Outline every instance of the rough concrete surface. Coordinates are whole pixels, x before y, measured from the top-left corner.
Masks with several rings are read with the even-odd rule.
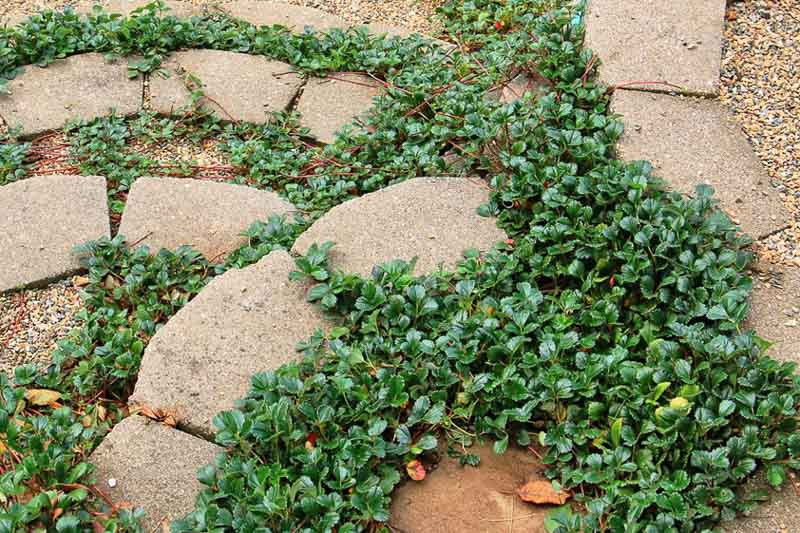
[[[285,111],[301,87],[303,79],[287,64],[269,60],[262,56],[216,50],[197,50],[174,53],[165,63],[164,68],[169,74],[168,78],[154,73],[150,78],[150,105],[159,113],[172,114],[190,104],[190,91],[187,87],[187,79],[190,75],[198,79],[202,85],[201,89],[206,97],[199,103],[211,110],[220,118],[225,120],[264,123],[269,122],[271,113]]]
[[[325,31],[335,28],[345,28],[350,25],[339,17],[330,13],[310,7],[299,6],[280,3],[255,0],[244,0],[221,4],[216,8],[234,17],[258,26],[269,25],[283,25],[295,32],[303,32],[306,26],[318,31]]]
[[[215,279],[193,300],[173,317],[153,338],[145,351],[137,383],[130,401],[173,412],[177,417],[179,427],[206,436],[213,434],[212,419],[218,412],[233,408],[235,402],[247,394],[252,376],[257,373],[272,370],[299,357],[295,349],[297,343],[310,337],[317,328],[325,328],[325,323],[315,308],[305,300],[306,285],[288,280],[289,273],[294,269],[294,261],[286,251],[274,251],[254,265],[241,270],[232,270]]]
[[[146,177],[137,179],[130,191],[120,225],[119,232],[131,242],[149,246],[154,254],[163,247],[172,250],[182,245],[191,245],[210,259],[220,260],[248,241],[242,234],[254,221],[266,221],[270,215],[290,213],[294,207],[279,197],[276,193],[258,190],[247,186],[184,178],[168,178]]]
[[[24,72],[8,83],[11,94],[0,95],[0,115],[10,127],[21,126],[23,134],[31,135],[45,131],[60,128],[69,120],[78,119],[86,120],[110,114],[113,110],[122,115],[134,114],[140,109],[142,101],[142,78],[128,79],[126,60],[107,62],[100,53],[87,53],[59,60],[45,68],[29,65],[24,68]]]
[[[74,251],[74,247],[110,234],[105,178],[98,177],[50,175],[30,178],[0,187],[0,285],[0,292],[23,286],[35,285],[73,273],[81,269],[79,257]]]
[[[452,269],[463,256],[466,249],[490,250],[497,242],[506,239],[505,233],[497,227],[494,219],[479,216],[476,209],[489,199],[489,190],[479,178],[415,178],[351,200],[333,208],[299,237],[292,250],[304,254],[312,244],[332,241],[336,244],[331,253],[331,261],[334,267],[368,276],[375,265],[395,259],[409,260],[417,256],[416,273],[420,275],[433,272],[441,265]]]
[[[722,38],[726,0],[675,0],[667,2],[660,0],[621,1],[617,0],[589,0],[586,22],[586,45],[601,59],[600,80],[610,85],[627,84],[634,82],[668,82],[691,94],[718,96]],[[669,86],[639,83],[631,86],[662,91],[675,89]]]
[[[725,110],[717,101],[622,90],[615,92],[612,102],[614,112],[622,114],[625,132],[618,146],[621,156],[627,160],[650,160],[653,164],[655,174],[665,179],[675,190],[689,194],[694,192],[696,185],[705,183],[713,186],[722,209],[741,225],[745,232],[757,239],[785,227],[789,220],[778,191],[771,186],[769,177],[746,139]]]
[[[147,5],[153,3],[152,0],[111,0],[93,1],[89,0],[79,2],[75,8],[78,13],[91,13],[95,5],[101,5],[108,13],[118,13],[128,16],[134,11]],[[166,14],[182,18],[186,18],[203,14],[204,8],[201,2],[195,2],[187,0],[166,0],[164,3],[167,9]]]
[[[791,533],[800,532],[800,486],[792,473],[790,480],[778,489],[774,489],[769,486],[763,473],[759,473],[745,485],[744,493],[751,493],[756,490],[766,491],[768,499],[748,514],[737,517],[734,521],[721,524],[724,533]]]
[[[223,448],[204,440],[137,415],[132,415],[116,425],[90,457],[90,462],[96,467],[95,478],[96,486],[116,504],[125,504],[143,508],[146,514],[143,524],[145,531],[167,531],[171,521],[182,517],[194,510],[195,499],[202,486],[197,479],[197,470],[212,463],[215,457]]]
[[[373,99],[381,93],[381,84],[369,76],[349,73],[332,73],[326,78],[311,78],[305,87],[297,108],[301,115],[301,123],[310,129],[310,133],[319,141],[328,144],[334,142],[336,133],[344,126],[364,117],[372,105]]]
[[[773,275],[778,281],[779,286],[762,279],[757,275],[753,276],[754,283],[751,295],[751,310],[746,325],[754,329],[759,336],[774,343],[767,353],[782,361],[791,361],[800,364],[800,267],[773,267]]]

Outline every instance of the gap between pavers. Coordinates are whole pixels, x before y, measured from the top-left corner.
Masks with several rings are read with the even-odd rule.
[[[291,361],[299,360],[300,356],[296,351],[297,344],[307,339],[318,329],[324,330],[327,325],[320,312],[305,299],[307,284],[289,280],[289,273],[295,269],[294,260],[286,251],[278,250],[271,253],[254,265],[238,270],[231,270],[214,280],[157,332],[145,350],[137,383],[129,402],[167,411],[176,416],[179,428],[209,439],[215,431],[211,421],[219,412],[233,408],[236,401],[246,397],[253,374],[274,370]]]
[[[31,65],[24,67],[24,72],[9,82],[10,94],[0,95],[0,113],[9,127],[21,126],[23,135],[29,136],[63,127],[68,121],[77,119],[86,120],[108,115],[113,111],[122,115],[132,115],[140,110],[142,103],[142,78],[129,79],[127,61],[123,59],[109,63],[100,53],[86,53],[59,60],[45,68]]]
[[[612,110],[622,115],[625,132],[617,147],[622,157],[628,161],[641,160],[651,161],[654,167],[654,174],[665,179],[674,190],[691,195],[699,183],[712,185],[721,208],[740,224],[743,230],[754,238],[766,236],[788,226],[788,215],[778,192],[770,183],[770,178],[741,131],[719,101],[617,89],[612,98]]]
[[[79,256],[74,250],[76,246],[110,235],[110,230],[105,178],[95,176],[47,175],[29,178],[0,187],[0,292],[12,290],[18,287],[39,285],[74,273],[82,269]]]
[[[136,180],[130,190],[119,228],[119,234],[124,235],[129,243],[149,246],[152,253],[157,253],[162,247],[172,250],[182,245],[191,245],[211,260],[219,261],[248,241],[242,234],[256,221],[267,221],[271,215],[287,215],[294,211],[294,206],[282,199],[274,192],[259,190],[248,186],[186,178],[143,177]]]
[[[225,450],[212,443],[138,415],[131,415],[115,426],[88,459],[95,467],[95,486],[116,505],[125,505],[143,508],[146,514],[142,524],[145,531],[162,531],[173,520],[181,518],[195,509],[195,499],[202,486],[197,477],[197,470],[213,463],[215,457]]]
[[[722,40],[726,0],[641,0],[631,1],[609,0],[589,0],[585,17],[586,31],[586,47],[598,55],[601,62],[599,70],[600,81],[609,85],[639,83],[628,86],[657,91],[679,90],[683,92],[716,97],[719,91]],[[667,81],[682,88],[649,83]]]
[[[376,265],[395,259],[417,259],[415,274],[420,275],[432,273],[441,265],[451,270],[463,257],[463,252],[468,249],[489,250],[498,242],[507,239],[506,234],[497,227],[495,219],[479,216],[476,209],[489,200],[489,189],[480,178],[423,177],[411,179],[345,202],[333,208],[318,220],[298,238],[292,250],[299,254],[305,254],[313,243],[336,242],[330,257],[332,266],[350,272],[368,276]]]
[[[196,49],[172,54],[162,66],[169,74],[168,78],[156,73],[149,77],[150,95],[150,105],[156,111],[163,114],[171,114],[191,103],[191,92],[187,85],[187,77],[194,76],[202,83],[201,89],[207,97],[200,101],[201,105],[211,110],[221,119],[262,124],[270,121],[272,113],[286,111],[303,83],[303,78],[288,64],[270,60],[263,56],[217,50]]]

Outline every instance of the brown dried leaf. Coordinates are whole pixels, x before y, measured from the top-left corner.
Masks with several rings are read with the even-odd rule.
[[[31,404],[35,406],[40,406],[51,405],[61,398],[61,394],[56,391],[44,389],[27,389],[25,393],[25,399]]]
[[[563,505],[570,498],[569,494],[563,491],[556,492],[550,481],[532,480],[520,486],[517,490],[517,494],[523,501],[538,504],[548,504]]]
[[[88,277],[84,276],[76,276],[74,277],[73,278],[73,284],[78,287],[82,287],[88,285],[90,281]]]
[[[426,471],[422,463],[418,460],[412,460],[406,464],[406,471],[410,478],[415,481],[422,481],[426,476]]]
[[[136,405],[130,414],[138,414],[173,428],[177,426],[178,417],[176,413],[168,410],[154,408],[142,403]]]

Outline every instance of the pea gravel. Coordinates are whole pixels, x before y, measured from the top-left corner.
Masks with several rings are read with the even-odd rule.
[[[443,4],[446,0],[284,0],[285,3],[316,8],[333,13],[354,24],[364,24],[377,23],[404,28],[422,33],[432,34],[437,32],[434,15],[437,7]],[[7,17],[13,20],[20,14],[28,15],[44,9],[60,9],[68,5],[76,5],[80,0],[0,0],[0,22]],[[202,0],[189,0],[196,4],[202,5],[212,3]],[[104,0],[99,0],[93,3],[104,4]],[[213,3],[225,3],[225,0]]]
[[[800,266],[800,65],[800,2],[796,0],[750,0],[731,3],[728,8],[722,62],[720,99],[729,106],[768,172],[773,183],[780,192],[791,217],[790,228],[762,240],[756,247],[761,258],[771,262]]]
[[[47,363],[51,352],[55,347],[58,340],[64,338],[69,331],[78,325],[77,314],[81,307],[81,301],[78,289],[71,280],[64,280],[41,289],[33,289],[0,295],[0,371],[11,375],[16,366],[32,362]]]

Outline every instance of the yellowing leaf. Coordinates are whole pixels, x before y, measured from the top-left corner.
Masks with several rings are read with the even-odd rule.
[[[52,404],[61,398],[61,394],[56,391],[44,389],[28,389],[25,393],[25,399],[31,404],[35,406],[43,406]]]
[[[422,463],[418,460],[412,460],[406,464],[406,471],[410,478],[415,481],[419,481],[423,480],[426,476],[426,471]]]
[[[550,504],[563,505],[569,499],[570,495],[563,491],[556,491],[553,487],[550,481],[533,480],[527,482],[517,489],[518,496],[525,502],[540,504]]]

